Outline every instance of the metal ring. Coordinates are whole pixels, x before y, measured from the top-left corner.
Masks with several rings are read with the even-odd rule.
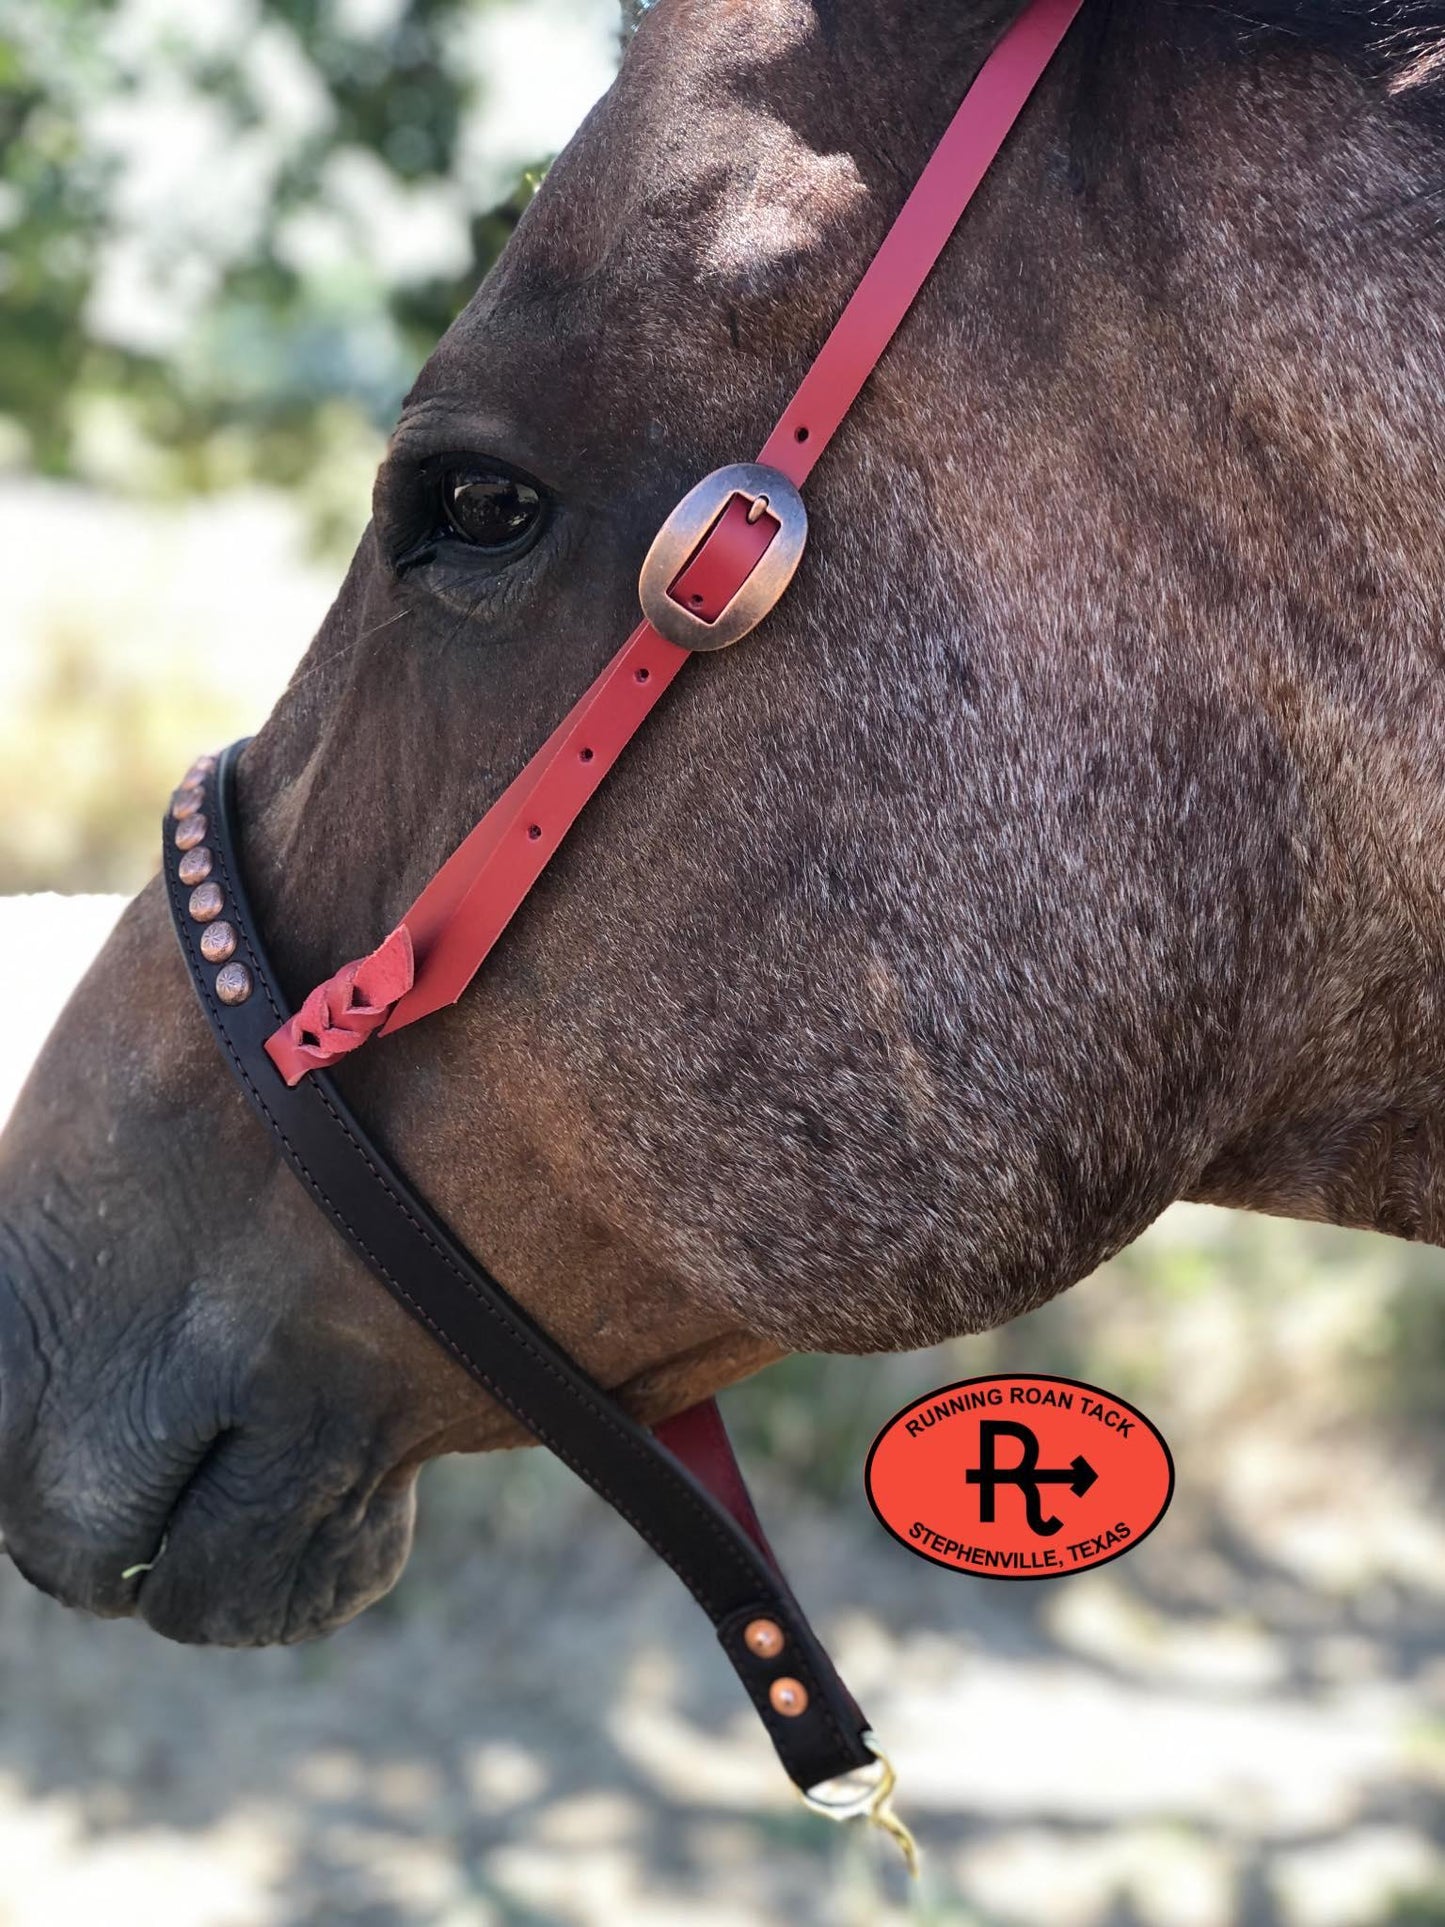
[[[879,1769],[877,1776],[850,1791],[845,1784],[870,1771],[866,1766],[810,1789],[800,1789],[801,1797],[810,1810],[839,1823],[863,1819],[888,1834],[898,1846],[911,1877],[919,1875],[919,1855],[916,1841],[911,1831],[893,1809],[892,1800],[897,1783],[896,1771],[890,1759],[878,1746],[871,1730],[860,1735]],[[829,1798],[821,1790],[824,1786],[842,1789],[838,1795]]]

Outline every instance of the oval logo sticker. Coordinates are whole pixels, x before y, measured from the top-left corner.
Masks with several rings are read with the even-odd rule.
[[[1014,1372],[965,1380],[933,1391],[898,1412],[879,1433],[866,1460],[865,1487],[878,1521],[905,1547],[935,1564],[1000,1580],[1035,1580],[1098,1567],[1132,1549],[1158,1525],[1172,1497],[1175,1467],[1160,1431],[1135,1407],[1103,1389],[1064,1377]]]

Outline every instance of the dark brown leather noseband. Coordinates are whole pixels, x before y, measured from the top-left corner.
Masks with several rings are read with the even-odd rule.
[[[864,1720],[768,1554],[674,1456],[557,1347],[493,1277],[464,1250],[353,1117],[328,1074],[317,1073],[289,1089],[275,1073],[263,1046],[289,1012],[259,935],[238,862],[235,811],[236,744],[211,767],[197,766],[199,801],[190,815],[167,823],[165,877],[173,918],[200,1001],[231,1070],[285,1158],[318,1205],[395,1296],[490,1394],[608,1501],[676,1572],[706,1612],[795,1783],[806,1789],[873,1761]],[[188,824],[202,822],[211,859],[198,921],[180,871]],[[801,1687],[800,1710],[779,1711],[771,1695],[782,1679]],[[774,1642],[745,1634],[756,1621],[774,1624],[782,1636],[771,1656],[755,1650]],[[224,960],[209,962],[203,948],[207,934],[223,928]]]

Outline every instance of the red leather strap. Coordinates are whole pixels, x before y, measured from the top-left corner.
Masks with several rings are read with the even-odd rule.
[[[459,998],[576,819],[639,726],[689,657],[643,622],[558,729],[428,885],[403,920],[423,961],[413,988],[401,998],[383,1030],[396,1030]]]
[[[415,957],[415,973],[383,1020],[372,1005],[363,1016],[355,1009],[354,986],[370,959],[344,967],[268,1040],[266,1050],[289,1085],[381,1030],[389,1033],[459,999],[587,802],[688,657],[644,621],[502,796],[432,879],[402,920]],[[801,484],[812,470],[889,343],[1084,1],[1031,0],[983,66],[873,260],[757,458]],[[704,615],[720,612],[756,565],[777,525],[766,516],[749,525],[743,504],[734,498],[669,591]],[[383,947],[392,970],[400,952],[394,934]]]
[[[775,1567],[778,1563],[766,1539],[716,1401],[710,1398],[654,1426],[655,1436],[728,1511]]]
[[[801,487],[847,413],[908,310],[1082,6],[1084,0],[1032,0],[995,47],[976,78],[828,338],[758,456],[758,462],[778,468]]]
[[[776,518],[766,514],[750,524],[745,502],[734,496],[703,542],[671,585],[669,595],[704,619],[716,619],[758,564],[780,526]]]

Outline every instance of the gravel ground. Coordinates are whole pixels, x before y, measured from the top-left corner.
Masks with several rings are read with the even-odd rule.
[[[395,1595],[324,1646],[258,1654],[189,1652],[131,1625],[88,1623],[35,1594],[0,1563],[0,1927],[103,1921],[109,1927],[672,1927],[884,1927],[907,1920],[943,1927],[1382,1927],[1445,1924],[1445,1539],[1429,1499],[1430,1467],[1391,1464],[1378,1437],[1346,1425],[1307,1436],[1266,1413],[1242,1442],[1180,1453],[1180,1494],[1167,1521],[1134,1558],[1052,1586],[1006,1588],[938,1572],[882,1537],[856,1488],[830,1508],[762,1476],[759,1495],[824,1634],[896,1755],[928,1862],[922,1890],[910,1894],[884,1848],[811,1819],[793,1801],[693,1606],[608,1513],[540,1454],[437,1466],[425,1478],[417,1555]],[[112,899],[0,899],[11,1058],[0,1057],[0,1113],[73,974],[115,913]],[[859,1404],[882,1421],[899,1401],[866,1360],[847,1368]],[[1244,1524],[1271,1493],[1276,1530],[1264,1544]],[[1150,1237],[1194,1236],[1198,1218],[1174,1218]],[[915,1384],[937,1382],[927,1357],[909,1362]]]

